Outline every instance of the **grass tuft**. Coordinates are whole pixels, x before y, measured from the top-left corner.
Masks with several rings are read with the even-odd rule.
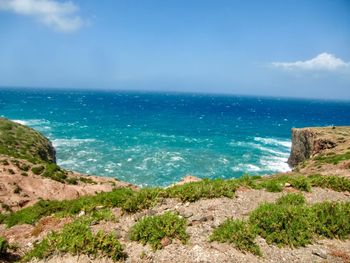
[[[242,251],[247,251],[253,254],[261,256],[262,254],[259,246],[254,241],[257,235],[249,223],[241,220],[236,220],[230,219],[227,220],[217,228],[213,232],[209,239],[212,241],[217,241],[222,243],[227,242],[231,243],[238,249]]]
[[[180,217],[176,214],[172,212],[167,212],[161,215],[151,216],[143,218],[131,228],[130,232],[130,236],[131,240],[140,242],[144,245],[148,243],[154,250],[163,248],[161,243],[162,239],[166,237],[171,240],[175,238],[179,239],[184,245],[189,237],[186,232],[186,227],[187,223],[186,219]]]
[[[93,256],[103,256],[108,257],[116,261],[126,258],[126,254],[123,252],[123,248],[116,236],[111,233],[110,234],[100,231],[96,234],[93,234],[89,226],[89,220],[83,219],[74,222],[65,226],[61,232],[54,232],[50,234],[40,242],[36,244],[33,249],[26,254],[23,258],[24,261],[29,261],[34,258],[41,259],[47,258],[55,253],[68,253],[73,255],[82,254]]]

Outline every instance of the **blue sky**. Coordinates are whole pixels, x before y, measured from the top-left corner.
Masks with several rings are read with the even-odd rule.
[[[50,87],[67,88],[120,89],[210,92],[256,95],[350,99],[350,1],[333,0],[253,1],[215,0],[106,0],[102,1],[90,0],[59,1],[55,0],[0,0],[0,86]]]

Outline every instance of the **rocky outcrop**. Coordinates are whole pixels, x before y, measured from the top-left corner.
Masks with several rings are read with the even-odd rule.
[[[294,166],[303,161],[311,157],[314,148],[315,134],[312,130],[307,128],[305,129],[294,129],[296,128],[292,129],[292,145],[291,152],[290,156],[288,160],[288,164],[293,167]]]
[[[14,122],[4,118],[0,118],[0,154],[27,160],[33,163],[45,162],[54,163],[56,162],[55,150],[50,141],[40,133],[26,126]]]
[[[292,129],[292,147],[290,156],[288,160],[288,164],[293,167],[304,161],[319,155],[341,154],[349,150],[350,142],[350,127],[346,126],[337,127],[333,126],[329,127],[323,127],[301,128],[296,128]]]

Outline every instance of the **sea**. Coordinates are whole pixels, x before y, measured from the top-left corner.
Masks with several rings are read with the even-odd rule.
[[[244,174],[255,175],[266,175],[290,170],[287,161],[291,147],[291,128],[296,127],[342,125],[350,125],[350,102],[321,100],[278,98],[243,96],[183,93],[120,91],[31,89],[26,88],[0,88],[0,112],[1,116],[31,127],[42,133],[51,140],[56,150],[58,164],[66,169],[88,174],[112,177],[141,186],[166,186],[176,182],[186,175],[192,175],[202,178],[237,178]]]

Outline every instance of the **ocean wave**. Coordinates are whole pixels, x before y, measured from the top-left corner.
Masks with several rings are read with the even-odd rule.
[[[254,137],[254,140],[263,144],[268,145],[282,146],[286,148],[291,148],[291,141],[285,140],[280,140],[273,138],[272,138]]]
[[[291,169],[288,164],[287,162],[287,158],[275,157],[264,157],[260,159],[260,163],[264,169],[268,170],[270,172],[286,172],[291,171]]]
[[[46,132],[52,129],[50,121],[43,119],[33,119],[23,120],[15,119],[11,121],[13,121],[22,125],[28,126],[33,128],[41,132]]]
[[[30,119],[24,120],[16,119],[11,120],[13,121],[20,124],[28,126],[39,126],[46,125],[50,124],[50,121],[43,119]]]
[[[255,165],[251,164],[239,164],[235,166],[230,169],[235,172],[239,172],[248,173],[257,172],[261,171],[261,168]]]
[[[51,140],[54,147],[71,146],[75,147],[85,143],[95,142],[97,140],[95,139],[90,138],[86,139],[79,139],[73,138],[75,139],[53,139]]]

